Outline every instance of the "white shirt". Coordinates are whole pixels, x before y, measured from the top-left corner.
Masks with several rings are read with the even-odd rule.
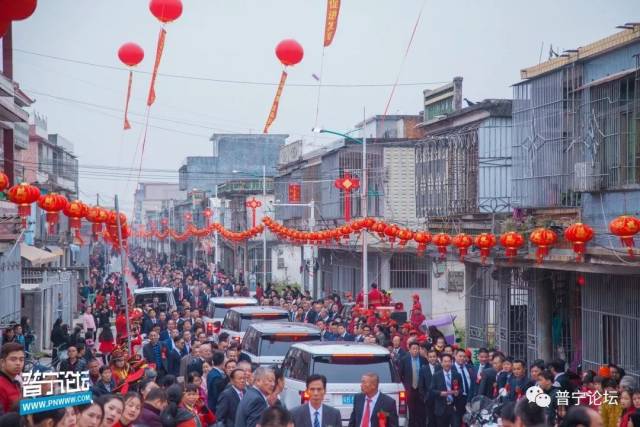
[[[322,419],[323,411],[322,404],[321,404],[319,409],[316,410],[309,402],[309,406],[308,404],[311,420],[311,426],[314,427],[315,413],[318,412],[318,415],[319,425],[322,426]]]
[[[429,364],[430,370],[431,370],[431,374],[432,376],[435,372],[435,365]]]
[[[370,417],[368,424],[370,426],[372,425],[371,420],[374,419],[374,408],[376,404],[378,398],[380,394],[379,390],[374,396],[370,398],[371,402],[369,403]],[[364,414],[366,410],[367,400],[368,399],[369,399],[367,395],[365,395],[364,403],[363,408],[363,418],[361,421],[361,427],[364,420]]]

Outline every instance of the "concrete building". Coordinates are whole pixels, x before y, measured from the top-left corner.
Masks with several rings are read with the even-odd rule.
[[[185,199],[187,192],[179,189],[179,185],[174,183],[146,182],[140,182],[134,194],[134,212],[133,225],[146,224],[149,219],[157,221],[161,211],[167,207],[168,202],[172,200],[181,201]]]
[[[422,115],[377,115],[367,118],[364,122],[360,122],[355,125],[355,129],[358,129],[356,136],[362,138],[363,134],[368,138],[376,138],[380,139],[387,138],[401,138],[416,139],[423,136],[423,132],[417,125],[422,122]]]

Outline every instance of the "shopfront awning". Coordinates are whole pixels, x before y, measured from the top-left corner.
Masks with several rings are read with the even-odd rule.
[[[56,261],[60,256],[47,251],[22,243],[20,245],[20,251],[21,257],[31,262],[32,266],[38,266],[52,262]]]
[[[48,245],[50,246],[46,246],[46,249],[53,254],[57,256],[62,256],[64,255],[64,251],[58,246],[52,245]]]

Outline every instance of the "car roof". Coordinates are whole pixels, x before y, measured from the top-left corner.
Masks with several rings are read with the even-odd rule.
[[[299,333],[320,334],[320,329],[314,325],[297,322],[277,322],[272,322],[256,323],[249,326],[259,332],[265,334],[280,333],[284,334],[289,333]]]
[[[259,302],[255,298],[243,297],[216,297],[209,300],[215,304],[256,304]]]
[[[228,311],[233,311],[237,312],[242,315],[243,314],[253,314],[268,313],[287,314],[289,312],[279,307],[265,306],[241,306],[239,307],[233,307]]]
[[[354,343],[356,342],[342,343],[338,344],[333,342],[308,342],[304,343],[299,343],[291,346],[312,354],[313,355],[327,355],[327,356],[336,354],[363,355],[378,355],[382,356],[390,354],[388,350],[385,348],[376,344]]]
[[[172,293],[174,289],[167,287],[145,287],[143,288],[138,288],[133,291],[134,294],[141,294],[160,293]]]

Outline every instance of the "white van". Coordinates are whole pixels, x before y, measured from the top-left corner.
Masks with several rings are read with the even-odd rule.
[[[203,317],[206,332],[209,336],[213,334],[214,328],[213,323],[217,321],[222,323],[227,312],[232,308],[246,306],[257,306],[258,302],[255,298],[241,297],[215,297],[210,299],[207,308],[206,313]]]
[[[260,322],[281,321],[289,321],[289,312],[279,307],[257,306],[245,306],[243,307],[235,307],[228,310],[224,318],[222,325],[221,332],[225,332],[229,334],[230,338],[240,343],[249,325]]]
[[[406,425],[407,406],[406,393],[391,359],[389,351],[383,347],[373,344],[349,343],[313,342],[294,344],[286,355],[282,365],[285,381],[285,387],[281,395],[281,400],[286,408],[290,409],[307,402],[306,387],[306,378],[312,374],[321,374],[327,378],[327,391],[324,403],[338,409],[341,414],[343,426],[347,426],[353,409],[354,395],[362,392],[360,387],[362,375],[371,372],[378,374],[380,378],[379,390],[395,399],[399,416],[399,426]]]
[[[178,309],[174,296],[173,289],[168,287],[144,287],[142,288],[137,288],[133,291],[134,301],[134,305],[137,307],[144,307],[145,305],[149,305],[162,311],[165,311],[169,317],[171,311]]]
[[[271,365],[280,365],[283,361],[286,354],[292,344],[306,342],[321,341],[321,332],[319,328],[310,324],[294,322],[266,322],[264,323],[257,323],[250,325],[245,334],[242,341],[242,348],[240,359],[249,361],[253,364],[262,366]]]

